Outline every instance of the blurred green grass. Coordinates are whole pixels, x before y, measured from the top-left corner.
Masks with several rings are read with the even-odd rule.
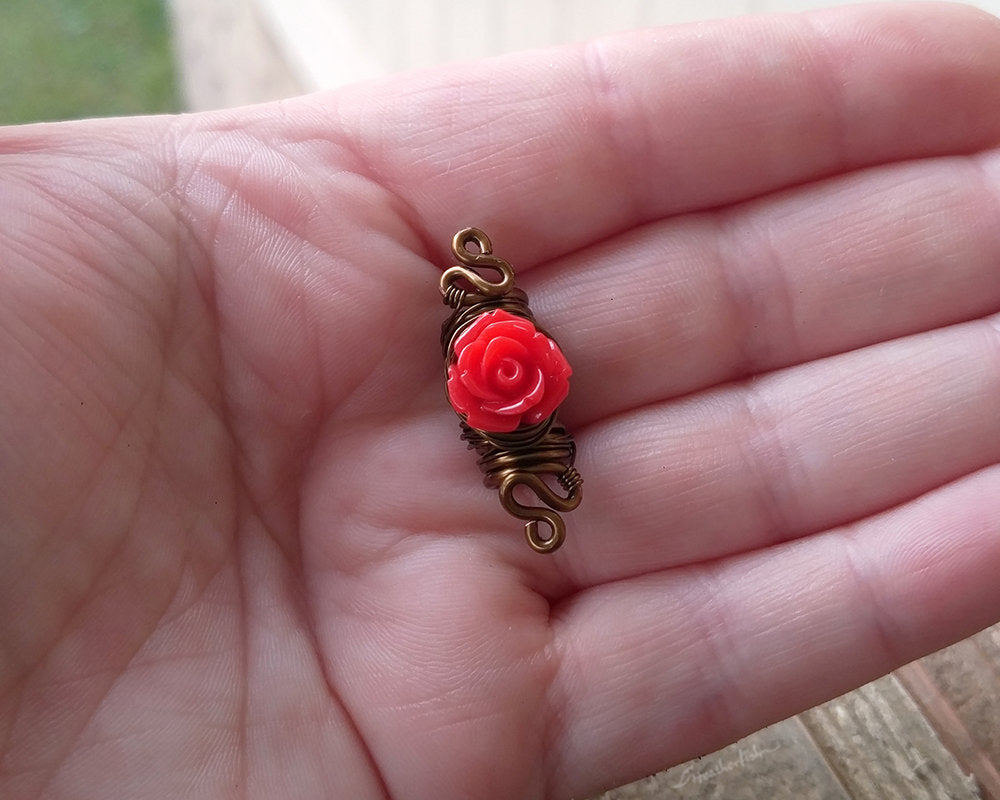
[[[0,124],[87,117],[177,111],[179,102],[170,42],[170,30],[162,0],[0,0]]]

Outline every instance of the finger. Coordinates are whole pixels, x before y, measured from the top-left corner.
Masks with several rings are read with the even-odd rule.
[[[690,215],[647,226],[533,272],[526,282],[536,313],[557,336],[575,368],[567,419],[576,425],[723,382],[1000,311],[1000,151],[973,158],[936,159],[868,170],[737,206],[726,211]]]
[[[812,706],[995,622],[1000,616],[1000,504],[1000,468],[993,467],[857,526],[717,563],[595,588],[578,596],[556,612],[556,631],[562,659],[553,690],[553,727],[561,744],[552,755],[553,782],[564,796],[588,796],[606,782],[616,785],[718,748],[748,732]]]
[[[580,468],[587,480],[586,512],[575,517],[575,545],[565,547],[566,568],[578,586],[587,586],[675,565],[722,557],[848,523],[898,504],[1000,460],[1000,317],[994,317],[879,345],[804,365],[613,420],[582,435]]]
[[[949,5],[886,5],[836,9],[802,16],[770,16],[631,33],[573,46],[445,69],[378,86],[366,85],[321,100],[324,117],[317,120],[317,137],[345,136],[359,169],[392,189],[402,212],[439,256],[456,228],[468,223],[486,227],[512,263],[528,265],[663,215],[724,204],[847,169],[894,160],[977,150],[1000,140],[1000,22],[980,12]]]

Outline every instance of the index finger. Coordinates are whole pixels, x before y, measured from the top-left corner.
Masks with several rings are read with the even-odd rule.
[[[654,218],[728,203],[861,166],[912,158],[975,151],[1000,140],[1000,20],[966,6],[923,4],[863,5],[798,15],[758,17],[615,35],[589,43],[440,69],[384,84],[366,85],[322,99],[325,121],[331,116],[365,170],[400,198],[399,209],[436,258],[442,255],[453,231],[467,223],[486,227],[515,265],[525,266],[577,248]]]

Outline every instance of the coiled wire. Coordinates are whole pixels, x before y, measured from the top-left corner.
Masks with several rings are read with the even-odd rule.
[[[525,532],[529,545],[538,552],[549,553],[558,548],[565,538],[565,525],[559,513],[574,510],[582,499],[582,478],[574,466],[576,448],[572,437],[558,421],[556,411],[549,418],[533,426],[525,426],[509,433],[493,433],[471,428],[463,418],[461,438],[479,455],[478,464],[487,487],[499,489],[501,502],[508,512],[525,521]],[[488,237],[477,229],[471,228],[458,232],[453,241],[453,252],[467,266],[485,266],[500,271],[504,281],[503,292],[468,291],[455,281],[463,277],[488,290],[491,285],[476,273],[469,274],[464,267],[452,267],[442,276],[441,289],[444,302],[455,310],[442,325],[441,343],[446,378],[449,366],[455,358],[453,347],[458,336],[482,314],[499,309],[531,321],[539,331],[548,336],[536,323],[524,291],[513,286],[513,274],[509,264],[494,256]],[[513,496],[517,486],[527,486],[548,508],[525,506]],[[558,494],[544,480],[544,475],[553,477],[565,492],[565,496]],[[471,253],[466,249],[469,242],[477,243],[481,253]],[[539,522],[549,526],[549,534],[543,536],[539,530]]]

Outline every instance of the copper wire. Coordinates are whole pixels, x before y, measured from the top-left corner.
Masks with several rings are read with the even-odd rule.
[[[486,432],[472,427],[462,420],[462,437],[479,456],[478,462],[486,487],[498,489],[502,506],[512,515],[525,521],[525,535],[530,546],[537,552],[552,553],[565,540],[565,523],[559,514],[574,510],[582,499],[582,478],[574,466],[576,450],[572,437],[558,421],[556,412],[543,422],[503,434]],[[451,250],[462,266],[452,266],[441,275],[440,287],[444,300],[454,311],[442,326],[441,343],[446,373],[454,357],[453,345],[457,336],[482,314],[499,308],[535,323],[525,292],[514,286],[513,269],[507,262],[493,255],[489,237],[479,229],[467,228],[455,234]],[[524,505],[513,495],[522,486],[534,494],[544,506]],[[476,269],[489,269],[499,273],[500,281],[488,281]],[[555,480],[566,494],[559,494],[545,479],[546,475]],[[539,528],[541,522],[549,528],[546,536]],[[474,244],[479,252],[468,251],[469,244]]]

